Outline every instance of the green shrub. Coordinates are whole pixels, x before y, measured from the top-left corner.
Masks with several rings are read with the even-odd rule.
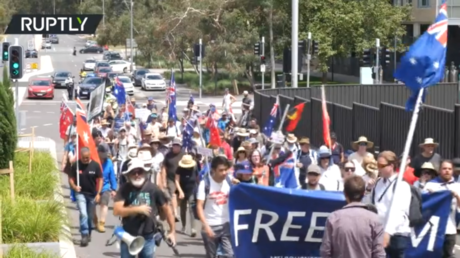
[[[64,209],[63,204],[54,200],[50,201],[41,202],[31,199],[17,196],[14,203],[7,197],[2,197],[2,235],[4,243],[25,243],[48,242],[58,242],[62,226],[68,224],[67,218]]]
[[[59,258],[60,256],[52,254],[45,252],[36,253],[31,249],[24,245],[16,245],[9,249],[7,254],[3,257],[6,258]]]
[[[29,152],[18,152],[13,163],[14,167],[15,196],[26,197],[36,200],[54,200],[54,192],[59,179],[58,175],[55,173],[59,173],[55,166],[55,161],[48,152],[35,152],[32,161],[32,171],[30,174],[28,169],[29,161]],[[9,177],[3,174],[0,178],[0,196],[9,196],[10,194]]]
[[[0,169],[8,168],[9,164],[9,161],[14,160],[14,157],[17,144],[17,138],[16,119],[14,109],[11,98],[10,90],[6,89],[2,82],[0,84],[0,143]]]

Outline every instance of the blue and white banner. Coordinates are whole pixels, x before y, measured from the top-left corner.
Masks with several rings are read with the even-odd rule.
[[[346,205],[342,192],[308,191],[243,184],[231,188],[229,200],[230,218],[232,232],[232,241],[236,257],[266,258],[277,257],[320,257],[319,250],[321,245],[325,223],[330,213]],[[423,195],[423,212],[426,224],[413,230],[411,234],[411,244],[406,253],[407,258],[423,257],[428,258],[437,258],[443,256],[441,254],[447,220],[449,215],[452,196],[449,191]]]

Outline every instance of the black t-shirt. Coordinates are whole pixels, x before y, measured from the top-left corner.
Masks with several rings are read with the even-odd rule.
[[[164,159],[163,166],[165,167],[167,175],[167,179],[170,180],[174,181],[175,179],[176,169],[177,171],[179,161],[181,160],[184,154],[183,152],[178,153],[176,154],[171,151],[166,154]]]
[[[92,160],[87,164],[82,163],[79,159],[78,164],[79,176],[81,191],[82,194],[86,194],[92,196],[96,196],[97,192],[96,186],[96,182],[98,178],[102,178],[102,173],[100,165],[96,162]],[[74,180],[75,184],[77,184],[77,178],[76,180],[77,172],[77,162],[72,165],[70,175]]]
[[[421,154],[416,155],[411,161],[410,166],[415,169],[413,170],[418,170],[422,168],[423,163],[427,162],[431,162],[435,168],[437,170],[438,170],[441,162],[441,156],[437,153],[432,153],[434,154],[430,157],[425,157]]]
[[[196,185],[197,179],[197,171],[196,167],[190,168],[186,168],[178,167],[176,171],[176,174],[180,176],[180,178],[179,182],[181,187],[184,192],[185,196],[191,194],[194,190]]]
[[[158,187],[147,180],[145,184],[140,188],[135,188],[132,184],[128,183],[122,185],[117,192],[113,202],[124,201],[124,207],[132,206],[149,205],[152,209],[150,217],[140,214],[122,218],[123,227],[126,232],[134,236],[146,236],[155,233],[156,225],[156,217],[158,214],[158,208],[168,203],[164,194]]]

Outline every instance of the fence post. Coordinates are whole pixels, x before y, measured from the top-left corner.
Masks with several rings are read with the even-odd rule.
[[[10,179],[10,193],[12,201],[14,202],[15,198],[14,179],[14,174],[13,161],[9,161],[9,168],[7,169],[1,169],[0,171],[0,175],[9,175]]]
[[[33,126],[32,129],[30,146],[29,147],[29,173],[33,172],[32,171],[32,163],[34,152],[34,148],[35,132],[35,126]]]
[[[0,200],[0,258],[3,258],[3,250],[2,246],[3,242],[2,235],[2,200]]]

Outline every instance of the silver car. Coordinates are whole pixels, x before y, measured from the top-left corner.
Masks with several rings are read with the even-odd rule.
[[[94,59],[87,59],[83,64],[83,65],[82,69],[85,71],[94,71],[96,66],[96,60]]]

